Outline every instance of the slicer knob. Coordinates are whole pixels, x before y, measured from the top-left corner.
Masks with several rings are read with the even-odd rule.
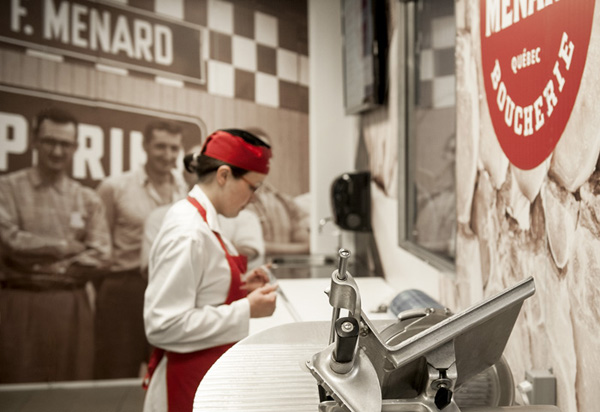
[[[435,404],[439,410],[443,409],[451,403],[453,392],[444,385],[441,385],[437,391],[434,400]]]
[[[359,328],[357,320],[352,317],[340,317],[335,323],[336,343],[335,350],[333,354],[335,361],[341,363],[346,363],[353,360],[356,345],[359,333]]]

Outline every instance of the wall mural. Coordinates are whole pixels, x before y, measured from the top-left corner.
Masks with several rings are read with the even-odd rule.
[[[94,188],[104,179],[109,176],[115,176],[144,164],[146,160],[146,155],[142,147],[143,133],[149,123],[156,120],[175,121],[182,126],[182,145],[184,150],[200,144],[207,131],[203,120],[180,115],[131,107],[115,104],[106,104],[98,101],[76,98],[37,91],[0,85],[0,175],[32,166],[36,163],[36,155],[31,142],[33,123],[37,114],[46,108],[55,107],[68,111],[76,117],[79,122],[78,129],[78,148],[74,153],[72,167],[69,173],[72,177],[87,186]],[[182,162],[177,162],[178,171],[183,172]]]
[[[180,0],[151,2],[132,0],[126,2],[75,0],[14,0],[0,5],[0,353],[0,384],[142,377],[150,348],[143,333],[141,311],[145,282],[140,272],[140,244],[144,222],[155,204],[168,204],[188,191],[182,176],[182,154],[218,128],[260,127],[269,136],[275,152],[268,183],[292,196],[308,192],[308,38],[306,2],[295,2],[284,7],[277,1],[248,2]],[[150,188],[138,197],[133,189],[120,193],[129,197],[130,208],[116,200],[118,178],[134,179],[141,166],[153,160],[160,165],[156,151],[170,152],[167,170],[175,177],[166,193]],[[143,141],[147,125],[159,122],[169,141],[154,149]],[[36,116],[47,108],[58,109],[61,122],[36,121]],[[51,172],[65,170],[65,179],[46,184]]]
[[[76,59],[154,74],[201,84],[207,82],[202,61],[202,27],[185,22],[173,20],[126,5],[83,0],[75,2],[66,1],[35,0],[37,1],[11,1],[10,13],[3,13],[0,18],[0,39],[5,42],[26,47],[46,53],[54,53]]]
[[[586,60],[590,39],[594,6],[594,1],[573,2],[547,2],[541,7],[533,2],[521,2],[507,8],[500,2],[482,2],[480,10],[481,52],[483,76],[488,106],[495,132],[503,150],[513,165],[525,170],[531,169],[543,162],[554,149],[564,130],[574,106]]]
[[[597,98],[600,91],[600,5],[595,0],[510,2],[465,0],[457,2],[457,9],[468,11],[457,22],[457,104],[459,129],[457,135],[457,218],[459,223],[457,239],[457,278],[442,287],[441,293],[445,302],[454,307],[467,307],[477,295],[489,296],[529,276],[534,276],[537,292],[525,304],[505,352],[517,383],[523,381],[527,370],[550,370],[557,380],[557,402],[562,412],[593,411],[598,397],[594,389],[600,382],[593,366],[600,363],[600,352],[596,336],[600,336],[600,262],[599,199],[600,171],[600,119]]]

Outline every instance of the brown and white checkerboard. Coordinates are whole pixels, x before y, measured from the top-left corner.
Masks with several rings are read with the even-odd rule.
[[[431,25],[427,28],[423,28],[420,32],[423,37],[418,40],[420,54],[418,63],[419,81],[419,99],[418,103],[421,107],[436,108],[451,107],[455,106],[455,77],[454,73],[455,57],[455,27],[453,6],[451,2],[429,2],[420,12],[419,24]]]
[[[202,62],[206,80],[205,84],[193,84],[165,76],[156,77],[130,69],[96,64],[97,69],[124,75],[154,77],[158,82],[178,87],[190,87],[199,88],[213,95],[245,100],[272,107],[308,112],[308,93],[309,77],[307,1],[297,0],[111,0],[113,2],[198,26],[202,34]],[[33,55],[66,61],[76,61],[73,57],[56,56],[37,51],[27,50]],[[91,62],[78,61],[84,65]]]
[[[207,72],[208,92],[212,94],[254,101],[259,104],[308,112],[308,55],[282,47],[280,40],[280,32],[287,29],[277,17],[255,10],[236,11],[238,4],[220,0],[208,0],[207,22],[209,42],[208,68]]]

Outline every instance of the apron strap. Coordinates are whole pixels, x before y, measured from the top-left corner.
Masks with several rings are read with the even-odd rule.
[[[148,362],[147,371],[143,379],[142,384],[143,389],[147,390],[151,379],[158,365],[166,352],[162,349],[158,348],[154,348],[151,354],[150,358]]]
[[[217,238],[220,243],[222,248],[231,267],[231,266],[235,266],[240,275],[247,271],[247,257],[242,255],[232,256],[229,252],[219,232],[213,231],[214,234]],[[199,212],[205,222],[208,224],[206,211],[199,202],[194,198],[188,195],[187,199]],[[245,297],[245,294],[240,296],[232,296],[232,301],[226,301],[227,304],[239,299]],[[234,282],[236,277],[234,274],[232,277],[232,286],[234,286]],[[241,282],[238,284],[241,285]],[[230,290],[231,293],[231,287]]]

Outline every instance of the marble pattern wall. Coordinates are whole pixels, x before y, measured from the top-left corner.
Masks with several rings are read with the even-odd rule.
[[[596,2],[591,40],[581,86],[570,120],[552,155],[536,169],[524,171],[512,166],[499,145],[489,117],[482,77],[479,32],[479,0],[460,0],[456,2],[457,28],[456,49],[457,71],[457,177],[457,213],[458,223],[456,280],[444,280],[440,293],[444,303],[458,309],[472,305],[474,296],[487,297],[529,276],[534,276],[537,291],[524,305],[505,352],[516,382],[523,381],[526,370],[551,368],[557,379],[558,405],[563,412],[584,412],[597,410],[600,380],[596,368],[600,363],[600,207],[600,105],[597,98],[600,93],[600,3]]]
[[[562,412],[590,412],[598,409],[600,378],[596,370],[600,362],[600,162],[600,48],[600,1],[596,1],[591,40],[579,95],[569,122],[553,154],[536,169],[524,171],[512,166],[500,147],[491,123],[482,79],[479,31],[479,0],[457,0],[455,4],[456,20],[457,133],[456,152],[456,184],[458,232],[456,242],[456,277],[440,276],[439,301],[457,312],[530,276],[535,277],[536,293],[525,302],[505,352],[516,383],[524,380],[526,370],[551,368],[557,379],[557,403]],[[362,128],[375,179],[389,197],[397,197],[395,174],[397,166],[396,146],[399,120],[395,117],[397,93],[395,80],[392,75],[387,105],[362,116]],[[390,1],[391,27],[396,27],[396,2]],[[397,72],[398,57],[391,54],[390,73]],[[384,265],[394,257],[385,255],[380,257]],[[377,234],[384,228],[374,227]],[[404,152],[399,146],[398,156]]]

